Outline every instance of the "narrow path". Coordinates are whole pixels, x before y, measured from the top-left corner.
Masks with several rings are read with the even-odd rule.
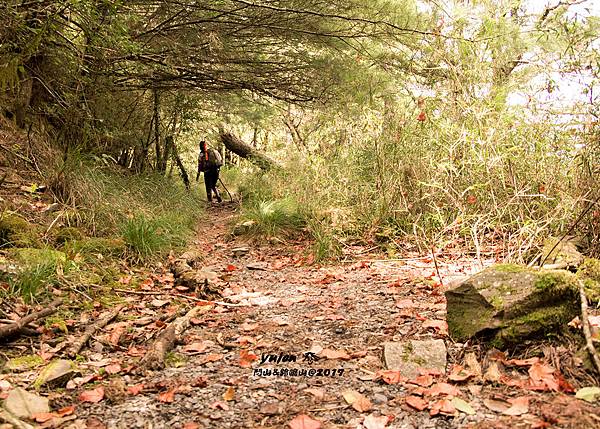
[[[364,421],[366,416],[388,416],[389,428],[504,427],[530,427],[535,418],[530,414],[520,418],[500,417],[481,404],[482,390],[462,388],[462,395],[475,407],[476,415],[461,414],[457,417],[431,417],[428,412],[418,412],[406,404],[407,388],[405,384],[388,384],[373,379],[373,375],[383,368],[382,350],[384,342],[411,339],[441,338],[447,340],[450,361],[461,350],[451,344],[444,332],[445,301],[439,287],[422,278],[435,274],[434,263],[426,258],[414,258],[401,261],[378,261],[349,263],[331,266],[305,265],[305,244],[260,246],[228,238],[226,224],[235,216],[232,208],[210,208],[199,231],[196,247],[207,255],[205,267],[219,274],[229,301],[247,305],[238,307],[218,306],[186,332],[184,344],[177,347],[166,370],[151,374],[144,379],[125,375],[124,382],[129,386],[143,383],[145,387],[139,394],[119,396],[89,407],[89,412],[111,428],[285,428],[296,416],[304,414],[322,422],[322,428],[379,428]],[[358,412],[344,400],[343,393],[350,389],[363,394],[371,404]],[[462,274],[451,269],[456,266],[438,261],[444,277]],[[279,362],[261,362],[267,355],[288,356]],[[313,363],[305,359],[306,352],[315,352],[320,358]],[[240,257],[232,250],[246,245],[248,252]],[[292,369],[308,372],[300,375],[284,371]],[[322,371],[310,377],[310,369]],[[296,356],[296,362],[286,362],[291,356]],[[506,393],[508,388],[504,387],[496,391]]]

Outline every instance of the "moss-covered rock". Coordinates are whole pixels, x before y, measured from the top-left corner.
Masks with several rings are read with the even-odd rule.
[[[37,247],[41,246],[41,241],[39,235],[38,227],[32,224],[20,216],[10,212],[4,212],[0,217],[0,247]]]
[[[16,372],[21,372],[33,369],[44,364],[44,360],[40,356],[36,355],[27,355],[9,359],[6,363],[4,367],[5,371]]]
[[[54,235],[54,241],[57,245],[61,245],[68,242],[72,241],[81,240],[84,238],[84,234],[76,227],[61,227]]]
[[[27,267],[42,265],[49,265],[56,266],[65,264],[67,260],[66,254],[63,252],[46,248],[42,249],[34,248],[18,248],[10,250],[9,256],[16,260],[20,264]]]
[[[577,271],[577,275],[583,282],[587,297],[591,300],[596,302],[600,301],[600,260],[593,258],[586,258]]]
[[[71,254],[92,255],[100,254],[103,256],[114,256],[118,257],[123,255],[126,250],[126,245],[124,240],[119,238],[110,238],[88,237],[86,238],[65,243],[64,248],[65,252]]]
[[[447,318],[450,334],[456,341],[463,341],[478,336],[490,338],[493,346],[503,348],[521,343],[527,339],[543,336],[555,331],[576,316],[579,310],[577,278],[572,273],[562,270],[534,270],[514,265],[498,265],[489,268],[462,283],[455,288],[446,292],[447,304]]]
[[[565,238],[557,245],[558,238],[549,238],[545,240],[542,252],[542,257],[544,261],[544,265],[552,264],[555,265],[560,265],[565,268],[576,268],[584,261],[584,257],[577,248],[575,240]]]

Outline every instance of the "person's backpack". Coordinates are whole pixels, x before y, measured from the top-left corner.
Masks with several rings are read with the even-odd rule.
[[[222,166],[223,164],[222,158],[220,154],[217,150],[211,148],[209,149],[208,150],[208,166],[214,168],[214,167],[218,168]]]

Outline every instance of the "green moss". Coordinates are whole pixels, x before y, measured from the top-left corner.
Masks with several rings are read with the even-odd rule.
[[[586,258],[582,265],[579,268],[577,272],[577,277],[583,280],[585,292],[588,298],[593,301],[596,302],[600,301],[600,260],[593,258]]]
[[[12,249],[9,253],[9,255],[21,264],[26,266],[45,265],[52,265],[56,266],[65,264],[67,260],[65,253],[51,249],[25,248],[20,248],[16,249]]]
[[[109,256],[120,257],[125,253],[126,247],[124,240],[117,238],[108,238],[91,237],[78,240],[76,240],[65,243],[63,249],[69,254],[79,254],[85,257],[99,254],[103,256]]]
[[[165,356],[165,365],[168,367],[172,367],[176,368],[181,367],[186,365],[187,359],[183,355],[170,351],[172,352],[168,352]]]
[[[41,241],[39,237],[39,232],[37,227],[18,215],[10,212],[4,212],[0,217],[0,247],[37,247],[41,246]]]
[[[54,235],[54,240],[56,244],[61,245],[67,242],[78,240],[82,240],[84,238],[84,234],[76,227],[63,227],[58,230]]]
[[[522,266],[517,264],[505,263],[507,264],[498,264],[491,267],[494,271],[498,272],[507,273],[516,273],[520,272],[527,271],[527,267]]]
[[[44,364],[44,360],[40,356],[36,355],[27,355],[22,357],[13,358],[8,360],[5,365],[5,369],[11,371],[16,371],[18,372],[30,370]]]
[[[509,324],[498,331],[490,342],[491,346],[500,349],[520,344],[524,338],[534,338],[548,332],[554,332],[559,333],[561,328],[567,324],[572,318],[572,312],[563,305],[559,306],[546,307],[529,313],[513,320]]]

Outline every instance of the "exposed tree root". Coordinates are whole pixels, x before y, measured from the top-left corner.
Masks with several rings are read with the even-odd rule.
[[[164,362],[166,353],[173,349],[177,341],[188,327],[191,319],[202,313],[209,311],[213,307],[208,305],[206,306],[196,306],[186,313],[185,315],[178,318],[166,327],[158,338],[154,342],[140,362],[140,368],[145,369],[158,370],[164,368],[165,364]]]
[[[28,324],[34,321],[44,318],[49,315],[57,311],[57,309],[62,303],[62,299],[57,299],[52,301],[48,307],[44,309],[37,312],[32,313],[20,319],[14,323],[4,326],[0,327],[0,339],[10,337],[18,333],[24,329]]]

